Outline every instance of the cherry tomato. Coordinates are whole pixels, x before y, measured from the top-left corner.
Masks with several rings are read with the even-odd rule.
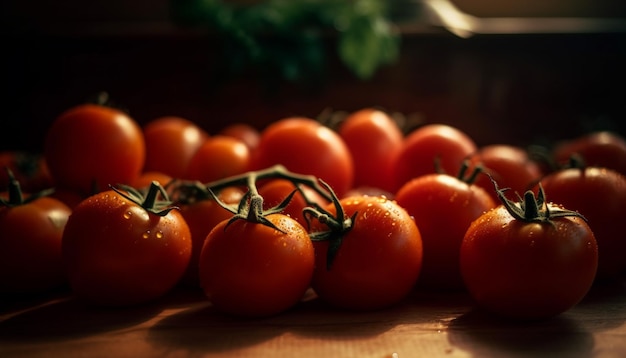
[[[235,138],[240,140],[247,145],[252,152],[257,146],[260,140],[261,133],[254,127],[248,124],[244,123],[235,123],[225,127],[217,133],[218,134]]]
[[[558,143],[553,150],[554,160],[559,164],[566,164],[572,155],[579,155],[583,160],[586,166],[601,167],[605,167],[614,170],[626,176],[626,139],[616,133],[607,131],[599,131],[586,134],[574,139]]]
[[[289,170],[296,173],[310,175],[320,178],[332,186],[337,195],[341,196],[352,187],[354,179],[354,169],[353,160],[344,141],[336,132],[312,119],[296,117],[289,117],[273,123],[261,132],[261,138],[253,159],[254,169],[263,169],[278,164],[282,164]]]
[[[597,278],[601,280],[615,277],[626,270],[626,235],[621,224],[622,216],[626,211],[626,178],[613,170],[595,167],[588,167],[584,168],[570,168],[556,171],[543,178],[541,184],[551,200],[561,204],[569,209],[578,211],[584,215],[594,233],[599,249],[599,258]]]
[[[496,203],[482,187],[472,184],[472,179],[464,178],[462,173],[457,177],[446,174],[426,174],[409,181],[399,189],[395,196],[397,203],[402,207],[413,217],[422,237],[424,254],[422,271],[417,285],[430,289],[459,290],[464,289],[464,285],[459,268],[459,256],[461,243],[465,234],[471,223],[487,211],[495,207]]]
[[[143,128],[146,147],[146,155],[145,164],[143,169],[148,172],[153,171],[164,173],[174,178],[184,178],[187,173],[188,164],[195,153],[206,140],[209,136],[206,131],[194,123],[184,118],[172,116],[167,116],[154,119],[147,123]]]
[[[259,194],[264,198],[264,209],[269,209],[278,205],[296,189],[295,185],[291,181],[284,179],[274,179],[263,184],[258,190]],[[303,209],[309,206],[307,202],[300,192],[296,192],[290,200],[288,205],[284,208],[282,213],[291,217],[300,223],[305,225],[305,219],[303,215]],[[323,206],[329,203],[327,200],[309,187],[301,185],[301,189],[309,200]]]
[[[38,293],[59,287],[67,282],[63,267],[61,250],[62,234],[66,223],[71,212],[70,208],[59,200],[45,196],[24,197],[21,191],[17,187],[13,187],[8,194],[1,196],[0,211],[0,274],[0,293],[7,294],[23,294]],[[8,185],[18,185],[16,180]]]
[[[395,202],[382,197],[359,196],[341,199],[339,203],[345,215],[337,215],[337,208],[335,204],[329,204],[326,209],[333,217],[339,217],[339,222],[343,223],[345,219],[351,218],[350,229],[327,240],[314,241],[316,264],[311,286],[320,299],[335,307],[353,310],[370,310],[383,308],[397,303],[406,298],[418,279],[422,265],[422,240],[417,226],[408,213]],[[329,227],[313,219],[311,232],[325,232]],[[334,253],[329,258],[329,250]]]
[[[309,287],[314,265],[314,253],[312,244],[304,227],[295,220],[283,214],[270,214],[265,217],[279,230],[263,224],[244,220],[224,221],[217,225],[207,236],[200,256],[199,269],[201,286],[209,299],[216,308],[227,313],[240,316],[268,316],[282,312],[296,305]]]
[[[352,113],[338,126],[338,132],[346,144],[352,156],[354,164],[354,187],[373,187],[388,191],[396,190],[393,176],[389,175],[392,169],[393,162],[400,150],[404,139],[403,134],[396,122],[387,113],[375,109],[367,108]]]
[[[145,158],[145,143],[142,131],[138,124],[124,112],[107,106],[92,104],[85,104],[68,109],[53,122],[46,135],[44,147],[44,156],[53,179],[57,186],[78,190],[87,195],[107,189],[109,185],[130,184],[138,177],[143,167]]]
[[[184,202],[177,202],[182,215],[190,229],[192,242],[192,251],[189,265],[182,279],[182,283],[192,286],[199,287],[199,257],[206,238],[209,232],[222,221],[232,218],[233,214],[229,211],[217,203],[212,197],[208,196],[202,191],[198,191],[197,194],[190,198],[186,198]],[[232,187],[228,187],[216,193],[218,199],[227,204],[236,206],[243,197],[243,192],[240,188]]]
[[[161,209],[158,204],[150,201],[151,193],[146,194],[145,202],[138,191],[130,197],[131,191],[124,195],[112,190],[108,190],[89,197],[76,206],[66,225],[63,235],[62,248],[63,257],[71,288],[76,296],[92,304],[107,306],[122,306],[143,303],[157,298],[166,293],[178,283],[185,271],[190,259],[192,245],[189,227],[178,210],[168,208]],[[155,190],[153,185],[149,191]]]
[[[539,164],[531,159],[525,149],[516,146],[505,144],[494,144],[480,147],[478,151],[469,157],[472,166],[481,165],[484,172],[488,174],[497,182],[499,186],[509,188],[509,192],[513,195],[523,193],[529,189],[538,182],[542,175],[542,170]],[[481,175],[476,178],[474,184],[483,188],[491,195],[495,202],[499,202],[498,196],[491,181],[487,175]]]
[[[408,181],[419,176],[438,172],[436,162],[444,173],[455,175],[459,172],[461,164],[465,158],[477,150],[475,142],[466,134],[457,128],[442,124],[428,124],[414,130],[406,136],[399,154],[394,162],[392,175],[395,179],[395,191]]]
[[[191,180],[197,180],[205,183],[244,173],[250,169],[250,149],[240,140],[226,136],[214,136],[209,139],[198,149],[189,162],[186,177]]]
[[[527,191],[523,200],[517,203],[509,202],[485,213],[469,226],[462,243],[460,254],[460,267],[467,289],[479,307],[496,314],[515,319],[541,319],[557,315],[569,309],[582,300],[592,286],[598,265],[598,246],[589,225],[575,213],[569,212],[558,205],[546,202],[541,193],[536,200],[532,192]]]

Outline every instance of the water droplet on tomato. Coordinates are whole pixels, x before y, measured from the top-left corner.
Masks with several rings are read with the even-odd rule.
[[[142,236],[144,239],[148,239],[150,236],[150,231],[147,231],[143,233]]]
[[[157,239],[159,239],[163,238],[164,235],[162,231],[159,231],[155,234]]]
[[[123,215],[124,218],[126,219],[130,219],[132,216],[132,212],[130,211],[126,211]]]

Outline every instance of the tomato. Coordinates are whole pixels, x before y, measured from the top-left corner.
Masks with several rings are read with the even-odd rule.
[[[459,268],[459,256],[461,243],[465,234],[471,223],[484,213],[496,206],[496,202],[490,196],[485,189],[473,184],[469,178],[463,178],[463,173],[456,177],[446,174],[426,174],[409,181],[399,189],[395,196],[397,203],[402,207],[413,217],[422,237],[424,256],[422,270],[418,283],[419,286],[431,289],[458,290],[464,289],[464,285]]]
[[[352,113],[340,124],[337,130],[339,134],[345,142],[352,156],[354,164],[354,187],[373,187],[388,191],[395,191],[395,183],[393,177],[388,174],[392,171],[393,160],[399,152],[404,139],[403,134],[396,122],[386,113],[375,109],[367,108]]]
[[[189,227],[191,233],[192,247],[192,251],[189,265],[182,279],[183,283],[190,286],[199,287],[199,257],[206,238],[209,232],[222,221],[229,219],[233,217],[233,213],[224,208],[220,205],[203,191],[199,191],[190,198],[185,198],[184,202],[176,202],[180,209],[181,214]],[[217,197],[223,202],[230,205],[237,205],[243,197],[243,192],[240,188],[232,187],[227,187],[216,193]]]
[[[542,190],[537,200],[529,190],[518,204],[503,199],[504,204],[487,212],[471,224],[462,241],[460,255],[460,268],[466,287],[478,306],[487,311],[506,317],[518,319],[542,319],[557,315],[569,309],[582,300],[592,286],[598,265],[598,246],[590,227],[577,213],[568,211],[559,205],[545,202]]]
[[[599,131],[586,134],[574,139],[560,142],[553,149],[554,160],[559,164],[566,164],[572,155],[579,155],[583,160],[586,166],[605,167],[614,170],[626,176],[626,139],[618,134],[610,131]]]
[[[329,184],[340,197],[352,187],[354,179],[354,169],[353,160],[344,141],[336,132],[312,119],[296,117],[289,117],[275,122],[271,124],[261,132],[261,137],[253,159],[253,169],[263,169],[278,164],[282,164],[289,170],[296,173],[310,175],[320,178]]]
[[[59,200],[44,196],[29,197],[25,200],[21,191],[15,187],[17,181],[13,181],[9,184],[14,186],[7,195],[2,197],[0,208],[0,267],[0,293],[7,294],[15,294],[38,293],[59,287],[67,282],[63,267],[61,251],[62,235],[66,223],[71,212],[70,208]]]
[[[20,184],[22,190],[26,192],[36,192],[50,188],[54,185],[43,156],[37,153],[30,153],[22,151],[2,151],[0,154],[0,170],[9,169],[13,174],[15,178]],[[7,177],[0,175],[0,188],[6,188],[9,184]]]
[[[479,148],[479,151],[470,156],[469,160],[474,166],[481,165],[484,172],[489,174],[498,184],[501,187],[509,188],[511,194],[522,194],[538,182],[542,175],[542,170],[539,164],[531,159],[526,150],[516,146],[505,144],[493,144]],[[500,201],[489,177],[485,175],[481,175],[476,178],[474,184],[483,188],[489,193],[496,202]]]
[[[395,191],[411,179],[419,176],[439,172],[436,168],[437,161],[442,171],[453,175],[459,172],[462,161],[477,150],[475,142],[466,134],[457,128],[442,124],[429,124],[415,129],[406,136],[399,154],[394,162],[391,174],[395,180]]]
[[[613,170],[595,167],[587,167],[585,168],[570,168],[557,171],[543,178],[541,184],[546,192],[550,194],[550,199],[584,215],[595,235],[599,249],[598,280],[613,278],[626,270],[626,235],[621,224],[622,216],[626,211],[626,178]]]
[[[202,249],[199,264],[200,283],[210,301],[217,309],[230,314],[241,316],[268,316],[282,312],[296,305],[309,287],[314,265],[314,253],[312,244],[304,227],[295,220],[283,214],[270,214],[265,217],[279,230],[264,224],[239,219],[232,222],[224,221],[217,225],[208,235]]]
[[[114,190],[110,190],[98,193],[84,200],[75,207],[66,225],[62,240],[62,253],[71,288],[77,297],[91,304],[107,306],[122,306],[138,304],[156,299],[166,293],[178,283],[185,271],[190,259],[192,245],[190,230],[179,211],[166,208],[162,209],[159,203],[151,203],[149,199],[155,197],[156,184],[151,187],[144,200],[139,192],[122,195]]]
[[[44,156],[53,179],[57,186],[78,190],[85,194],[89,194],[107,189],[109,185],[130,184],[137,178],[143,168],[145,157],[145,143],[142,131],[137,122],[123,112],[114,108],[95,104],[84,104],[69,109],[56,118],[47,132],[44,145]]]
[[[250,150],[242,141],[231,137],[223,136],[214,136],[209,139],[198,149],[189,162],[186,177],[191,180],[197,180],[205,183],[244,173],[249,170],[251,157]]]
[[[321,300],[335,307],[353,310],[373,310],[393,305],[406,298],[416,283],[422,266],[422,240],[417,226],[408,213],[395,202],[382,197],[359,196],[341,199],[339,203],[345,215],[337,215],[337,206],[333,203],[326,208],[329,214],[338,219],[338,223],[343,226],[346,219],[350,218],[349,227],[326,240],[314,241],[316,264],[311,286]],[[312,219],[312,233],[323,233],[329,230],[327,225]]]
[[[244,123],[235,123],[222,128],[218,133],[218,134],[235,138],[240,140],[247,145],[250,150],[255,150],[260,140],[260,132],[254,127],[248,124]]]
[[[296,189],[295,185],[290,181],[286,179],[275,179],[263,184],[258,191],[264,200],[264,209],[269,209],[277,206]],[[288,205],[284,208],[282,213],[291,217],[300,223],[305,225],[305,219],[303,215],[303,209],[309,206],[307,202],[301,193],[296,192],[290,200]],[[327,200],[309,187],[301,185],[301,189],[309,200],[323,206],[329,203]]]
[[[209,136],[206,131],[194,123],[184,118],[173,116],[167,116],[154,119],[147,123],[143,128],[146,147],[146,155],[144,171],[154,171],[163,173],[175,178],[184,178],[187,173],[188,164],[195,153],[206,140]]]

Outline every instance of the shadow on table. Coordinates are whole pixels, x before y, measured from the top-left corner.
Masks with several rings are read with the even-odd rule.
[[[63,341],[126,328],[148,320],[157,315],[162,309],[157,302],[150,304],[143,304],[138,306],[119,308],[111,308],[90,306],[79,300],[69,297],[65,297],[49,301],[43,304],[19,311],[0,322],[0,341],[26,341],[30,342],[47,341]]]
[[[570,356],[581,357],[591,356],[594,345],[594,337],[578,321],[564,316],[560,316],[547,320],[528,322],[520,322],[497,318],[482,311],[473,310],[452,320],[448,327],[448,339],[450,344],[477,357],[513,357],[517,356],[530,357],[572,357]]]

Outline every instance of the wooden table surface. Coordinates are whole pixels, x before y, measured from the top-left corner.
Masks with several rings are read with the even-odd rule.
[[[358,313],[332,309],[309,293],[298,306],[287,312],[269,318],[255,319],[235,318],[218,313],[200,292],[187,289],[177,289],[156,302],[135,307],[119,309],[88,307],[62,290],[46,297],[17,300],[2,299],[0,309],[0,357],[290,357],[314,358],[352,357],[396,358],[421,357],[626,357],[626,280],[594,287],[583,302],[564,314],[549,320],[523,323],[496,319],[474,309],[468,295],[415,292],[404,302],[394,307],[374,312]]]

